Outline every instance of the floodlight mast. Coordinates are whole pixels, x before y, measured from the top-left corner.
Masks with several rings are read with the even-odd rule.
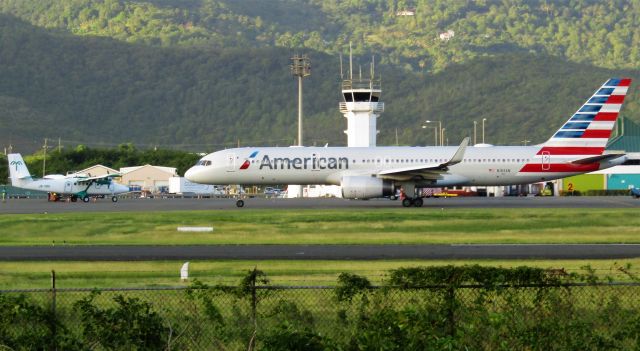
[[[303,146],[303,120],[302,122],[303,114],[303,100],[302,96],[303,88],[303,78],[311,75],[311,71],[310,58],[306,55],[296,55],[291,58],[292,62],[290,66],[292,75],[298,77],[298,146]]]

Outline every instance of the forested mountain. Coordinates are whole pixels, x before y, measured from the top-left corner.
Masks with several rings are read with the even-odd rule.
[[[640,63],[640,0],[616,0],[608,1],[574,0],[557,1],[543,0],[349,0],[145,0],[0,0],[0,12],[17,16],[37,26],[62,29],[78,35],[95,35],[160,46],[176,46],[220,48],[237,47],[267,47],[306,48],[334,55],[353,42],[357,53],[379,53],[383,63],[389,63],[420,71],[438,71],[451,64],[498,52],[528,51],[562,57],[571,61],[589,63],[606,68],[637,68]],[[441,38],[440,34],[448,32],[452,35]]]
[[[419,128],[425,119],[443,120],[451,145],[473,132],[473,122],[487,118],[487,142],[518,145],[523,139],[542,143],[607,77],[618,76],[638,77],[638,1],[593,2],[589,1],[362,1],[281,0],[266,1],[168,0],[131,1],[117,0],[0,0],[0,89],[0,145],[18,145],[23,152],[38,149],[46,136],[67,145],[112,146],[133,141],[139,148],[158,147],[206,151],[237,145],[292,145],[296,136],[296,84],[289,72],[289,57],[299,51],[311,55],[313,75],[305,80],[305,145],[346,145],[346,122],[339,112],[339,61],[337,52],[347,50],[349,41],[353,41],[357,61],[367,73],[370,55],[375,53],[382,82],[385,111],[379,121],[379,144],[396,144],[396,127],[400,145],[433,143],[432,131]],[[623,114],[640,120],[637,89],[632,88]],[[451,39],[441,41],[437,34],[450,29],[455,33]],[[414,11],[414,16],[399,16],[402,10]]]

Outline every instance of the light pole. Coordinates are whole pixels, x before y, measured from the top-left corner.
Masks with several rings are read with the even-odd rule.
[[[303,78],[309,76],[311,73],[310,58],[306,55],[295,55],[291,58],[292,62],[290,66],[291,72],[294,76],[298,77],[298,146],[303,146],[303,130],[302,126],[303,120],[303,105],[302,94]]]
[[[438,144],[438,128],[436,127],[430,127],[434,129],[434,140],[435,138],[434,145],[437,146]],[[422,125],[422,129],[430,128],[428,126],[424,125]]]
[[[440,121],[434,121],[426,120],[425,123],[433,123],[438,122],[438,138],[440,139],[440,143],[441,147],[443,145],[442,132],[442,122]],[[436,145],[437,147],[437,143],[438,144],[436,140]]]
[[[485,141],[485,123],[487,120],[488,119],[484,118],[482,120],[482,142],[484,145]]]
[[[478,144],[477,143],[477,121],[474,120],[473,122],[474,124],[474,145]]]
[[[446,145],[444,144],[445,136],[445,132],[446,128],[442,128],[441,132],[441,136],[440,143],[441,141],[441,146],[442,146]]]

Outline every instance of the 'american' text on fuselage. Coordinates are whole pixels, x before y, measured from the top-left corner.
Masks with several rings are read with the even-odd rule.
[[[311,157],[299,158],[290,158],[282,157],[270,159],[268,155],[264,155],[260,164],[260,171],[264,168],[273,169],[349,169],[349,159],[345,157],[336,158],[334,157],[322,157],[318,158],[315,154]]]

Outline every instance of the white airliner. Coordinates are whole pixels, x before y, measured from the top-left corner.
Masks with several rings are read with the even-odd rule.
[[[556,179],[603,169],[622,164],[626,159],[626,155],[605,153],[605,148],[632,79],[608,79],[549,140],[542,144],[533,146],[468,146],[469,139],[465,138],[458,147],[269,147],[235,148],[208,154],[186,172],[185,176],[189,181],[207,184],[299,184],[303,185],[322,184],[341,185],[343,197],[363,199],[393,195],[398,187],[402,187],[407,197],[402,201],[403,206],[422,206],[423,200],[416,196],[415,188],[457,186],[492,186],[525,184]],[[240,199],[237,204],[240,208],[244,204]]]
[[[85,202],[89,202],[91,196],[110,195],[113,202],[118,202],[117,194],[129,192],[129,187],[112,182],[112,178],[120,175],[118,174],[110,174],[98,177],[92,177],[76,175],[48,175],[41,179],[33,179],[30,174],[22,157],[20,154],[9,154],[8,158],[11,182],[12,186],[25,189],[42,191],[50,193],[50,199],[57,201],[64,195],[69,196],[70,200],[74,202],[81,198]]]

